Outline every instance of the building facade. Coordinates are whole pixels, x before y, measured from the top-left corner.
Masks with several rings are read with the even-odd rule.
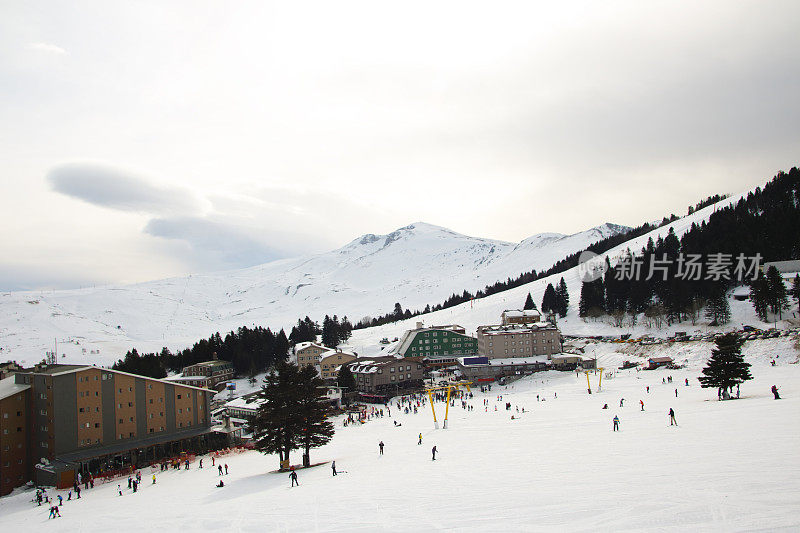
[[[13,376],[14,384],[27,392],[3,393],[0,419],[7,420],[22,412],[27,416],[26,446],[20,448],[14,443],[8,443],[12,456],[2,460],[26,464],[26,482],[31,479],[43,485],[70,486],[77,472],[99,474],[106,471],[144,464],[175,452],[208,445],[207,436],[210,426],[210,401],[213,391],[111,370],[79,365],[52,365],[35,371],[24,371]],[[6,403],[10,400],[21,402],[20,395],[28,397],[25,410]],[[3,390],[8,391],[10,386],[4,384]]]
[[[31,395],[29,385],[17,384],[13,376],[0,380],[0,496],[8,494],[16,487],[22,485],[30,479],[31,469],[28,451],[30,430],[29,423],[29,416]]]
[[[180,376],[171,380],[182,384],[203,388],[216,389],[219,384],[224,383],[233,379],[235,375],[235,371],[232,363],[228,361],[218,360],[213,360],[194,364],[183,368]]]
[[[295,361],[298,367],[302,368],[306,366],[317,366],[323,353],[330,351],[331,349],[323,345],[310,342],[303,342],[297,344],[294,348]]]
[[[478,355],[486,356],[491,359],[500,358],[510,358],[543,355],[551,356],[562,351],[561,334],[557,327],[547,322],[538,322],[533,324],[523,324],[480,326],[477,331]]]
[[[423,385],[424,369],[420,360],[415,358],[375,357],[373,358],[357,358],[348,365],[354,377],[358,391],[364,393],[389,394],[401,390],[418,388]]]
[[[524,324],[540,322],[542,318],[541,313],[537,310],[505,310],[501,315],[501,325]]]
[[[423,327],[422,323],[417,323],[417,329],[406,331],[392,352],[402,357],[433,357],[469,355],[477,353],[478,347],[476,338],[465,334],[465,329],[457,325]]]
[[[356,359],[356,355],[351,353],[345,352],[338,350],[329,350],[329,351],[322,353],[318,364],[320,377],[324,380],[329,381],[336,381],[338,374],[337,370],[341,365],[349,363]]]

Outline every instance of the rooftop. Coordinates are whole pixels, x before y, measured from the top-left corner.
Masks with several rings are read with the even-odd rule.
[[[14,395],[30,388],[30,385],[20,384],[15,383],[15,378],[16,377],[13,376],[0,380],[0,400]]]

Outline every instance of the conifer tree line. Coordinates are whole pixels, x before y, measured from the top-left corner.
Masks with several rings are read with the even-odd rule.
[[[597,280],[582,283],[579,310],[580,317],[595,318],[610,315],[615,325],[622,325],[623,319],[635,324],[640,314],[650,325],[659,326],[688,320],[694,325],[703,315],[713,324],[720,325],[731,321],[726,292],[741,282],[733,276],[729,278],[688,280],[679,278],[679,255],[686,257],[694,253],[707,258],[715,254],[729,254],[733,259],[742,254],[747,257],[761,256],[763,262],[800,258],[800,170],[793,168],[787,173],[781,172],[762,188],[758,188],[734,204],[719,209],[701,224],[694,223],[679,240],[671,227],[666,237],[648,240],[647,245],[635,253],[628,249],[617,265],[611,265],[607,258],[605,275]],[[759,317],[766,322],[768,312],[779,318],[789,306],[788,296],[794,294],[787,289],[778,271],[772,266],[764,272],[760,270],[755,281],[751,272],[743,281],[750,286],[751,300]],[[641,261],[640,276],[626,276],[625,272],[634,257]],[[652,267],[657,267],[659,273],[647,279]]]
[[[336,315],[330,317],[326,315],[322,328],[308,317],[298,320],[297,325],[293,327],[288,339],[283,329],[274,334],[271,329],[258,326],[253,328],[242,327],[230,332],[223,338],[218,332],[207,339],[200,340],[192,346],[174,354],[164,347],[160,353],[139,354],[135,348],[127,352],[126,356],[112,365],[113,369],[156,378],[166,377],[168,371],[178,371],[187,366],[216,358],[232,363],[237,375],[253,375],[264,372],[287,358],[291,347],[298,343],[307,341],[316,342],[317,335],[322,335],[323,343],[330,348],[334,348],[349,339],[353,328],[346,316],[340,320]]]

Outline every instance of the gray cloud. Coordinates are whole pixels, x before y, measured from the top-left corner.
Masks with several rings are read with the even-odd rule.
[[[159,214],[184,214],[197,212],[200,208],[200,203],[190,190],[174,187],[159,187],[136,175],[113,167],[90,163],[73,163],[59,166],[48,172],[47,179],[53,190],[98,206],[125,211]]]
[[[176,253],[184,255],[185,260],[204,270],[210,270],[247,267],[286,257],[286,253],[265,242],[264,238],[259,236],[255,229],[225,220],[217,220],[205,217],[184,216],[180,217],[157,218],[150,220],[144,229],[145,233],[153,236],[182,242],[188,247],[181,250],[175,249]]]

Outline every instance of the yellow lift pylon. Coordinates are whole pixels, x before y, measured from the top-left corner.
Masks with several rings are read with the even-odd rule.
[[[437,420],[432,393],[441,390],[447,390],[446,409],[443,424],[443,429],[447,429],[447,425],[449,413],[449,406],[451,394],[453,390],[457,390],[462,386],[466,388],[468,392],[471,392],[470,386],[473,382],[465,381],[460,381],[443,386],[433,387],[426,387],[426,391],[429,397],[429,401],[431,405],[435,429],[439,429],[439,425]]]
[[[604,368],[600,367],[595,369],[594,372],[599,372],[599,378],[597,387],[596,391],[598,392],[601,391],[602,380],[602,376]],[[591,385],[589,375],[592,370],[586,370],[585,372],[587,380],[587,385],[589,394],[593,393],[592,392]]]

